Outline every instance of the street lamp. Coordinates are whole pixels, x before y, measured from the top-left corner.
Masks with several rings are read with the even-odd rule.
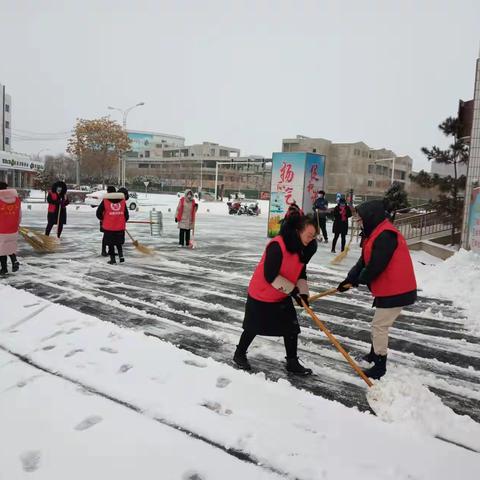
[[[145,102],[140,102],[126,109],[122,109],[117,107],[110,106],[106,107],[111,110],[116,110],[122,113],[123,123],[123,129],[126,133],[127,127],[127,118],[130,111],[137,107],[145,105]],[[119,182],[124,188],[125,184],[125,180],[126,160],[125,158],[120,158],[119,163]]]

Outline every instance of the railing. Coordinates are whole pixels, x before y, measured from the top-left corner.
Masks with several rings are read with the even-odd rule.
[[[418,240],[431,238],[440,233],[445,233],[452,230],[452,223],[443,217],[436,211],[433,211],[425,213],[417,214],[396,218],[394,223],[408,242],[408,240],[418,239]]]

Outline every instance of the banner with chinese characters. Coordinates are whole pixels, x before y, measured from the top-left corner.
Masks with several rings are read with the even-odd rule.
[[[480,253],[480,188],[474,188],[472,192],[471,203],[470,207],[469,230],[469,245],[471,249],[476,252]]]
[[[323,189],[324,179],[325,157],[321,155],[304,152],[285,152],[281,153],[274,153],[272,157],[272,177],[268,226],[268,237],[274,237],[279,233],[281,222],[289,206],[295,202],[301,208],[307,213],[312,211],[312,206],[317,196],[317,192]]]

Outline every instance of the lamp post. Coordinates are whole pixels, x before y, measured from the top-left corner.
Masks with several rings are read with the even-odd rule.
[[[122,121],[123,129],[126,133],[127,127],[127,118],[130,111],[137,107],[145,105],[145,102],[140,102],[126,109],[122,109],[117,107],[110,106],[106,107],[110,110],[114,110],[119,111],[122,115]],[[119,184],[124,187],[125,185],[126,162],[126,158],[120,158],[119,163]]]

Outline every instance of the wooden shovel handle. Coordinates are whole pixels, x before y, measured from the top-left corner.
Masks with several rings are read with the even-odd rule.
[[[358,365],[345,350],[342,346],[334,336],[317,316],[305,302],[302,298],[301,300],[304,308],[310,316],[314,322],[326,335],[330,341],[337,349],[343,356],[355,371],[365,382],[370,388],[374,385],[371,381],[360,368]]]
[[[337,288],[333,288],[317,294],[315,294],[309,297],[309,302],[312,302],[316,300],[325,296],[333,295],[339,292]],[[349,288],[348,289],[352,288],[352,286],[353,285],[349,284],[344,285]]]
[[[125,230],[127,234],[132,241],[132,242],[136,241],[134,239],[128,230],[127,229]]]

